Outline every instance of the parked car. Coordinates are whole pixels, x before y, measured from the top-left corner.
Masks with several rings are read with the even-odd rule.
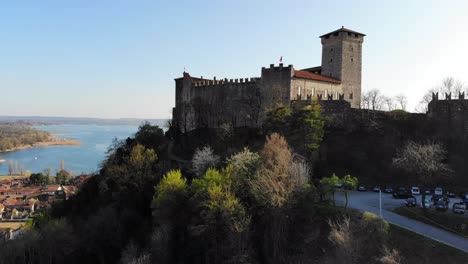
[[[466,209],[466,205],[464,203],[458,202],[460,203],[454,203],[452,207],[453,214],[454,213],[464,214],[464,213]]]
[[[416,207],[417,202],[415,197],[412,196],[406,199],[406,206],[409,207]]]
[[[380,192],[380,187],[378,186],[374,186],[372,189],[372,191],[376,192]]]
[[[462,196],[461,202],[464,203],[467,207],[468,205],[468,194],[465,194],[463,198]]]
[[[451,200],[447,197],[442,195],[438,195],[434,194],[434,196],[433,194],[431,200],[434,204],[435,205],[438,201],[442,201],[446,203],[447,205],[450,201]]]
[[[430,195],[431,193],[431,189],[427,187],[425,188],[424,189],[425,194]]]
[[[443,195],[443,191],[441,187],[436,187],[434,190],[434,194],[437,195]]]
[[[334,185],[335,189],[342,189],[343,185],[342,183],[337,183]]]
[[[418,187],[411,187],[411,193],[414,195],[420,195],[420,191]]]
[[[386,193],[393,193],[393,188],[391,186],[387,186],[384,191]]]
[[[359,191],[366,191],[367,190],[365,186],[361,184],[360,184],[357,189]]]
[[[436,202],[435,206],[436,210],[443,211],[447,211],[448,209],[448,205],[444,202],[446,201],[440,200],[437,202]]]
[[[447,191],[447,193],[446,193],[448,197],[452,198],[456,198],[456,196],[455,192],[451,191]]]
[[[393,193],[393,197],[396,199],[406,199],[412,196],[404,187],[399,187],[397,191]]]
[[[423,207],[423,202],[424,202],[425,208],[431,208],[431,201],[430,199],[426,197],[421,203],[421,207]]]

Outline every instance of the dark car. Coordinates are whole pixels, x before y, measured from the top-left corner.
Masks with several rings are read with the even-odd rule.
[[[361,185],[358,186],[357,190],[360,191],[366,191],[367,190],[365,186],[361,184]]]
[[[397,189],[397,191],[393,193],[393,197],[396,199],[406,199],[410,197],[412,197],[412,196],[405,188],[401,187]]]
[[[435,206],[436,210],[442,211],[446,211],[448,210],[448,206],[447,203],[444,202],[446,201],[440,200],[439,201],[435,203]]]
[[[446,195],[448,196],[446,197],[455,198],[456,198],[456,196],[455,192],[451,191],[447,191]]]
[[[447,205],[450,201],[451,200],[447,197],[443,195],[434,195],[436,194],[432,195],[431,201],[436,205],[437,202],[442,201],[446,203]]]
[[[412,196],[406,199],[406,206],[409,207],[416,207],[417,203],[416,198]]]
[[[386,193],[393,193],[393,188],[391,186],[387,186],[384,191]]]
[[[461,202],[464,203],[467,207],[468,205],[468,194],[466,194],[462,197]]]
[[[380,187],[378,186],[374,186],[372,189],[373,192],[380,192]]]

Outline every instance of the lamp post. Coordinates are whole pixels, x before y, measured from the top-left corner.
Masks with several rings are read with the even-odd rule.
[[[382,218],[383,220],[382,213],[382,198],[381,191],[379,188],[379,206],[380,218]]]

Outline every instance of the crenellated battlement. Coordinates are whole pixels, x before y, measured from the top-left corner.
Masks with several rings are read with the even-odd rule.
[[[468,99],[465,99],[465,92],[459,92],[458,98],[453,98],[452,100],[452,93],[445,93],[445,100],[440,100],[443,101],[460,100],[467,100],[468,102]],[[432,93],[432,101],[439,101],[439,92],[435,92],[437,93]]]
[[[284,66],[283,63],[281,63],[277,66],[274,65],[276,64],[270,64],[269,68],[263,67],[262,68],[262,72],[265,71],[277,71],[288,70],[290,71],[293,67],[293,65]]]
[[[254,84],[260,81],[260,77],[244,78],[228,79],[226,78],[218,80],[214,76],[213,80],[208,80],[196,81],[192,82],[192,87],[199,87],[216,86],[220,86],[228,84]]]

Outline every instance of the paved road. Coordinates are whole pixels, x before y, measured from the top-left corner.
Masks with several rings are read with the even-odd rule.
[[[468,238],[461,236],[455,234],[432,226],[415,220],[410,219],[392,212],[392,209],[403,205],[405,201],[404,199],[394,199],[391,194],[386,194],[382,193],[382,215],[385,220],[391,223],[415,232],[440,242],[462,250],[468,253]],[[348,207],[364,211],[368,211],[379,215],[379,193],[371,192],[361,192],[353,191],[348,193],[349,200]],[[336,201],[344,201],[344,195],[341,193],[336,193]],[[417,197],[419,204],[422,198]],[[445,213],[452,213],[450,210]],[[458,201],[459,199],[454,199],[453,200]],[[467,224],[468,222],[468,216],[467,218]]]

